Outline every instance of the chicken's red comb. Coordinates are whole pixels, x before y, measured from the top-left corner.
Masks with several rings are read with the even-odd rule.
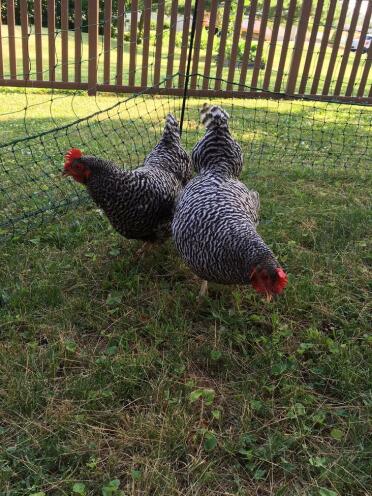
[[[66,153],[65,158],[65,165],[69,165],[71,164],[73,160],[81,158],[83,154],[82,154],[81,150],[80,150],[76,148],[72,148]]]
[[[288,281],[288,277],[287,275],[282,268],[278,267],[276,270],[278,276],[278,280],[276,284],[276,292],[281,293],[284,289],[286,286]]]

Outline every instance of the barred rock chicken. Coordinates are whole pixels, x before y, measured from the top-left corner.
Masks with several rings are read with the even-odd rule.
[[[204,279],[200,295],[205,294],[208,281],[226,284],[251,284],[257,292],[265,294],[269,300],[273,295],[281,293],[288,282],[284,271],[279,265],[272,252],[255,230],[258,223],[259,197],[257,192],[248,190],[246,186],[238,180],[242,167],[243,159],[241,149],[231,136],[228,126],[228,115],[221,107],[204,105],[201,114],[201,122],[206,126],[206,134],[193,149],[191,159],[198,175],[189,182],[181,194],[177,204],[172,226],[173,237],[177,248],[182,257],[189,266],[200,278]]]
[[[147,242],[164,241],[171,233],[171,223],[174,210],[175,201],[180,192],[192,175],[190,158],[180,143],[180,132],[178,123],[174,116],[169,114],[166,119],[163,135],[159,142],[146,158],[142,166],[133,171],[126,171],[109,161],[83,154],[79,149],[72,149],[66,154],[63,174],[71,177],[78,182],[84,184],[93,200],[105,213],[113,227],[122,235],[129,239],[135,239]]]

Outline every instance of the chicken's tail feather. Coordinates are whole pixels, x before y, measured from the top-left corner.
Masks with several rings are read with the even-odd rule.
[[[169,113],[166,118],[165,123],[163,134],[163,138],[167,140],[175,140],[179,141],[180,137],[180,130],[179,125],[177,120],[174,116],[173,114]]]
[[[224,126],[226,127],[230,116],[226,111],[219,106],[213,105],[209,105],[206,102],[200,112],[200,119],[202,124],[204,124],[207,129],[213,126],[221,127]]]

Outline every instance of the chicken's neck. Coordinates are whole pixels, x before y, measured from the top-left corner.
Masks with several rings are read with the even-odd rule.
[[[276,268],[278,265],[276,260],[270,248],[266,244],[257,232],[253,222],[251,225],[247,224],[245,229],[240,228],[240,232],[237,237],[239,237],[239,251],[242,255],[245,269],[249,274],[256,266],[263,266],[268,269],[271,268]]]
[[[105,210],[107,207],[112,208],[115,204],[119,204],[125,191],[128,178],[130,171],[126,171],[112,163],[101,160],[96,160],[95,164],[91,164],[92,173],[86,184],[88,190],[92,198],[97,204],[97,205]]]

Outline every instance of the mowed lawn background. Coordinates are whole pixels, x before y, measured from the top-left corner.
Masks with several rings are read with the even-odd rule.
[[[248,288],[211,285],[209,297],[197,302],[199,284],[179,258],[170,240],[138,261],[134,254],[141,244],[121,238],[91,202],[73,206],[49,218],[37,217],[43,224],[24,233],[31,220],[17,224],[17,234],[0,246],[0,493],[8,496],[53,495],[233,495],[366,496],[370,490],[370,445],[368,435],[368,410],[370,406],[370,331],[368,290],[370,285],[369,214],[370,187],[368,134],[371,113],[364,107],[300,102],[237,100],[218,100],[231,115],[231,130],[245,150],[244,183],[260,192],[262,206],[260,232],[290,275],[285,294],[269,304]],[[0,167],[1,214],[10,219],[48,197],[55,201],[76,186],[60,177],[64,150],[74,145],[117,161],[124,166],[136,166],[157,140],[167,111],[180,114],[180,98],[143,96],[132,99],[80,128],[73,124],[67,132],[52,131],[50,140],[33,140],[2,149]],[[98,95],[95,99],[79,93],[3,90],[0,94],[2,143],[62,126],[118,103],[120,97]],[[203,133],[197,119],[203,99],[188,99],[183,141],[189,150]]]

